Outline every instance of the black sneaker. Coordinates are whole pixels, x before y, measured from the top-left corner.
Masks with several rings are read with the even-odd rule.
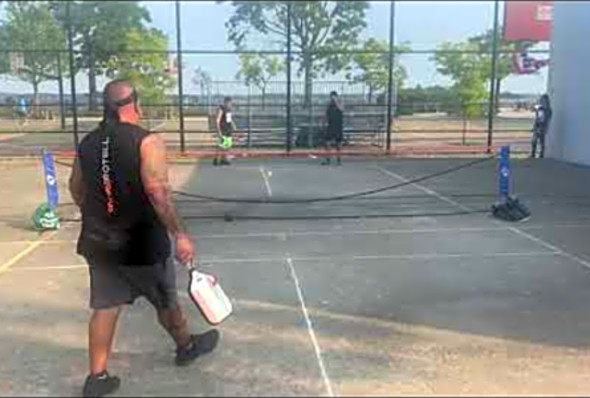
[[[341,159],[339,156],[337,159],[337,165],[340,166],[341,164]]]
[[[226,159],[223,159],[220,161],[220,165],[231,165],[231,162],[230,161]]]
[[[322,165],[330,165],[330,159],[328,158],[324,160],[321,164]]]
[[[106,371],[102,373],[97,375],[89,375],[86,379],[83,389],[83,397],[101,397],[112,393],[119,389],[121,381],[118,377],[114,376],[110,376]]]
[[[177,349],[176,354],[175,362],[177,366],[187,366],[200,356],[211,353],[217,346],[220,336],[219,332],[215,329],[200,335],[191,335],[192,342],[186,347]]]
[[[213,161],[213,165],[216,166],[220,163],[219,162],[217,158],[214,158]]]

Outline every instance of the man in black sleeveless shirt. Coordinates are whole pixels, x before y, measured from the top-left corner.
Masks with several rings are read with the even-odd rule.
[[[111,352],[116,324],[123,305],[132,304],[137,297],[144,296],[156,308],[159,321],[176,343],[176,364],[180,366],[189,364],[200,355],[212,352],[220,336],[214,329],[202,335],[191,335],[188,329],[187,321],[177,299],[174,264],[170,260],[170,234],[174,240],[177,259],[184,264],[192,263],[196,252],[193,242],[180,221],[172,201],[167,172],[165,143],[159,135],[139,127],[141,113],[136,92],[128,82],[116,79],[105,87],[104,96],[105,113],[103,122],[81,142],[70,180],[70,191],[82,214],[82,225],[77,250],[88,261],[90,274],[90,305],[93,310],[89,327],[89,345],[90,373],[84,385],[83,396],[102,396],[119,389],[120,379],[107,373],[107,363]]]

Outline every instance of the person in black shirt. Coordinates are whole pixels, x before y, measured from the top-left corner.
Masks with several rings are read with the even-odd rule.
[[[336,91],[332,91],[330,94],[330,102],[327,108],[324,125],[327,121],[327,126],[325,126],[324,146],[327,153],[326,158],[322,163],[322,165],[329,165],[331,161],[331,146],[336,147],[337,157],[337,164],[341,165],[341,149],[343,138],[343,109],[340,100]]]
[[[136,298],[143,296],[156,308],[159,321],[176,343],[176,365],[187,365],[199,356],[213,351],[220,336],[215,329],[201,335],[191,335],[183,311],[178,302],[174,266],[169,258],[171,254],[169,234],[173,237],[177,259],[184,264],[192,263],[196,253],[192,239],[178,217],[171,195],[167,172],[165,144],[160,136],[139,126],[141,114],[137,93],[129,83],[123,80],[116,80],[107,84],[104,93],[104,118],[100,125],[83,139],[79,146],[69,184],[72,197],[81,210],[82,225],[76,251],[88,261],[90,277],[90,306],[93,310],[89,326],[89,349],[90,373],[85,382],[83,396],[101,396],[115,391],[120,386],[120,379],[107,373],[107,363],[111,352],[116,324],[123,305],[133,303]]]
[[[552,111],[548,94],[544,94],[540,97],[539,104],[535,106],[535,120],[533,128],[532,149],[531,157],[535,159],[537,150],[537,145],[540,144],[540,152],[539,157],[543,159],[545,150],[545,139],[552,116]]]
[[[233,144],[233,139],[232,134],[235,129],[235,125],[233,121],[233,113],[232,115],[233,106],[231,97],[225,97],[222,105],[220,105],[216,118],[216,126],[219,143],[217,148],[215,157],[213,161],[213,165],[230,165],[227,155]]]

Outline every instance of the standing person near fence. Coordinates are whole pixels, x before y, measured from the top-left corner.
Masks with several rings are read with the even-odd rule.
[[[20,124],[23,125],[27,123],[29,112],[29,102],[26,97],[20,97],[18,101],[17,108],[17,112],[19,119]]]
[[[339,97],[337,91],[332,91],[330,94],[330,101],[326,111],[326,114],[324,120],[324,145],[326,152],[326,158],[322,163],[322,165],[329,165],[331,162],[331,147],[336,148],[337,164],[341,165],[341,150],[343,139],[343,120],[344,114],[342,105]]]
[[[104,93],[104,118],[98,128],[86,136],[80,144],[70,180],[70,192],[82,215],[82,225],[77,250],[88,262],[90,278],[90,306],[93,310],[89,325],[89,351],[90,371],[83,388],[83,396],[103,396],[119,389],[120,379],[107,373],[107,363],[111,353],[116,325],[123,305],[133,303],[136,298],[143,296],[156,308],[159,322],[176,343],[176,365],[187,365],[201,355],[211,352],[217,345],[219,334],[215,329],[201,335],[190,334],[184,313],[178,302],[174,266],[170,259],[171,251],[169,234],[174,238],[176,259],[185,264],[193,261],[196,251],[191,238],[179,218],[172,201],[167,172],[165,144],[161,136],[139,127],[141,115],[137,94],[132,86],[124,80],[115,80],[106,85]]]
[[[538,105],[535,106],[535,120],[532,132],[533,132],[532,143],[532,150],[531,157],[535,159],[537,150],[537,145],[540,144],[540,150],[539,157],[544,159],[545,147],[545,140],[546,136],[552,116],[552,111],[548,94],[543,94],[540,98]]]
[[[216,116],[216,128],[219,142],[217,147],[215,156],[213,160],[213,165],[230,165],[228,158],[229,151],[233,145],[233,139],[232,135],[235,129],[236,130],[232,115],[233,107],[232,97],[225,97],[222,105],[220,105]]]

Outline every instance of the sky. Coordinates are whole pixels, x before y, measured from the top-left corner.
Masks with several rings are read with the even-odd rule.
[[[414,50],[434,50],[438,44],[447,41],[461,41],[492,28],[494,1],[397,1],[395,7],[395,43],[408,42]],[[225,23],[231,15],[233,8],[230,2],[198,1],[182,1],[181,9],[182,46],[184,50],[233,50],[233,44],[228,41]],[[194,69],[199,67],[211,74],[214,80],[234,80],[238,69],[238,55],[202,55],[184,54],[185,92],[192,93],[198,90],[192,79]],[[430,59],[432,54],[402,54],[399,60],[408,72],[407,88],[420,84],[424,86],[436,84],[446,85],[450,83],[449,79],[437,73],[435,64]],[[143,1],[142,3],[151,13],[153,26],[165,32],[170,39],[170,48],[176,49],[175,5],[170,1]],[[388,40],[390,5],[388,1],[371,1],[367,16],[367,27],[362,35],[363,40],[370,37]],[[538,94],[545,90],[547,75],[547,67],[540,74],[529,76],[511,76],[503,81],[502,91]],[[19,81],[0,79],[0,91],[30,92],[31,88]],[[79,90],[85,91],[87,87],[85,76],[79,76]],[[268,44],[259,39],[254,45],[255,49],[268,48]],[[51,92],[55,90],[52,84],[44,84],[42,90]],[[339,80],[342,76],[328,76],[327,80]],[[536,54],[535,57],[546,58],[548,54]]]

